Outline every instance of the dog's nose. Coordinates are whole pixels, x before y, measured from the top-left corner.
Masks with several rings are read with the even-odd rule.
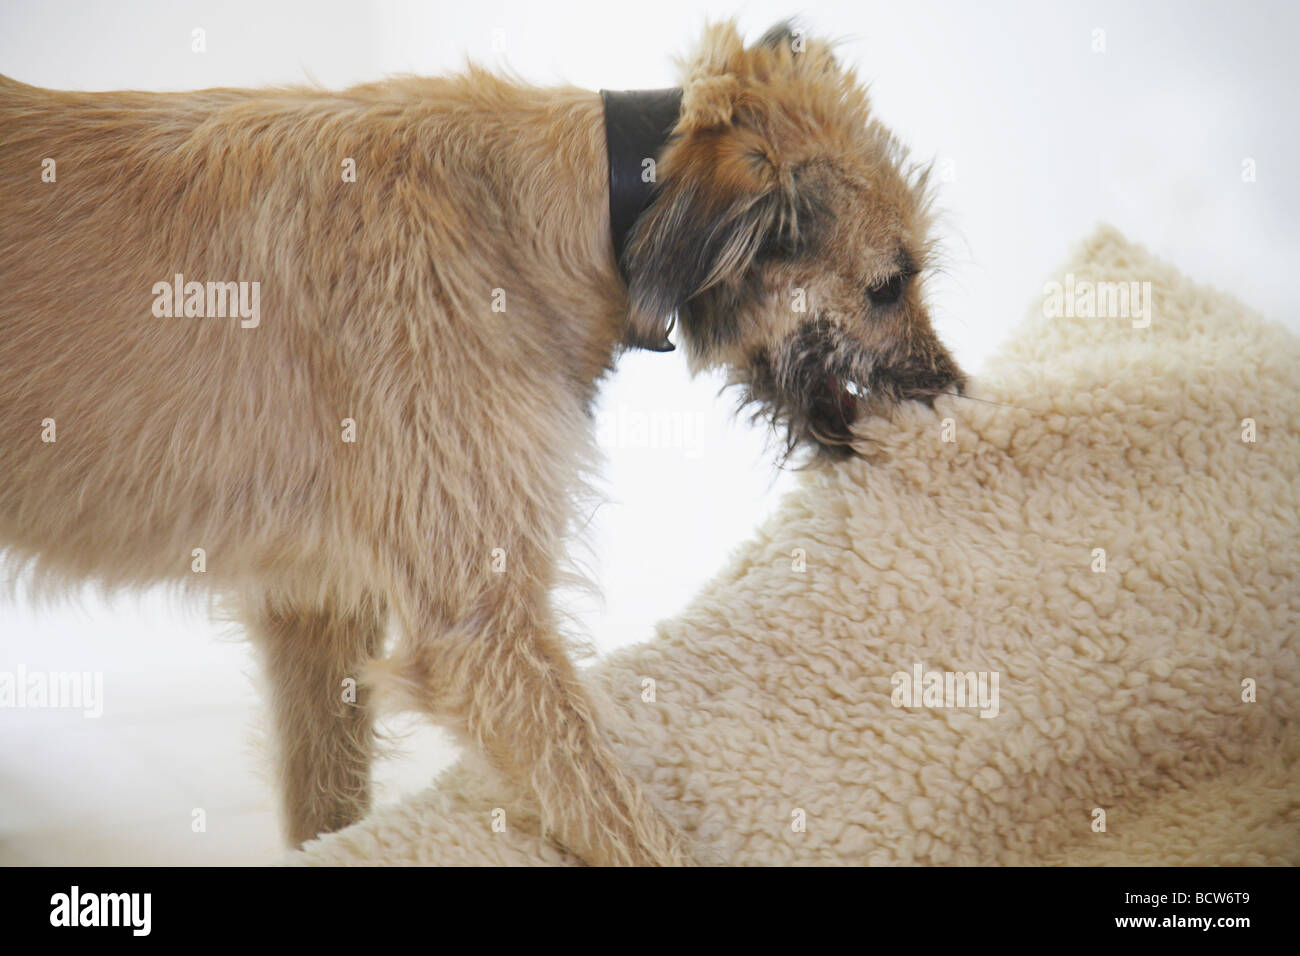
[[[932,408],[935,399],[943,395],[962,395],[966,385],[966,376],[946,353],[926,357],[925,362],[894,371],[892,375],[899,397],[904,400],[919,401]]]
[[[933,398],[943,394],[963,395],[967,382],[966,376],[946,349],[943,349],[931,359],[931,373],[933,380],[931,391],[932,398],[929,404],[933,405]]]

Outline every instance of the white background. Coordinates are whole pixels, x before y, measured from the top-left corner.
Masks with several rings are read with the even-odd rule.
[[[1199,280],[1228,289],[1248,304],[1297,328],[1290,284],[1300,258],[1298,13],[1287,3],[1128,3],[805,2],[798,8],[773,3],[614,3],[218,2],[40,3],[7,1],[0,9],[0,71],[24,82],[60,88],[170,90],[315,81],[331,88],[399,72],[442,73],[466,60],[509,67],[528,81],[621,89],[673,85],[672,57],[692,47],[706,19],[736,16],[750,38],[795,12],[813,32],[841,39],[840,56],[870,82],[877,112],[923,160],[938,160],[946,269],[929,283],[937,329],[973,371],[1027,310],[1039,306],[1041,283],[1097,221],[1108,221]],[[258,709],[247,648],[197,610],[181,608],[160,593],[105,601],[88,593],[63,606],[35,610],[20,598],[0,598],[0,669],[104,671],[105,716],[95,721],[60,711],[0,710],[0,862],[239,862],[272,859],[276,851],[273,804],[254,737]],[[585,634],[603,651],[650,637],[655,621],[679,610],[797,479],[773,469],[762,432],[730,419],[732,402],[711,379],[689,380],[680,355],[630,355],[603,391],[606,502],[591,523],[588,565],[605,605],[574,604]],[[406,739],[407,756],[381,768],[382,797],[422,786],[451,751],[437,732],[422,730]],[[625,427],[656,412],[679,426],[671,441],[640,448]],[[206,30],[206,53],[191,52],[191,30]],[[191,832],[193,809],[207,811],[207,832]],[[1256,162],[1257,182],[1243,183],[1242,162]],[[1105,52],[1094,52],[1098,29],[1104,31]]]

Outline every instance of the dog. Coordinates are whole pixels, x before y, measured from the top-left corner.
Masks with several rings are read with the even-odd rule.
[[[676,865],[700,858],[669,809],[656,805],[617,758],[558,632],[551,598],[573,501],[591,452],[596,388],[626,349],[666,349],[673,320],[693,371],[722,367],[757,414],[769,417],[789,456],[817,465],[865,453],[853,425],[905,402],[961,391],[964,376],[931,327],[921,285],[932,251],[926,174],[872,115],[866,93],[828,44],[781,23],[748,47],[733,23],[713,24],[683,68],[678,116],[653,162],[653,195],[613,253],[603,100],[585,89],[536,89],[474,67],[452,78],[400,78],[333,93],[307,89],[60,93],[0,79],[0,543],[37,582],[122,587],[177,582],[232,601],[264,661],[276,731],[285,832],[294,846],[354,822],[368,810],[375,696],[385,687],[460,734],[539,815],[547,836],[591,864]]]

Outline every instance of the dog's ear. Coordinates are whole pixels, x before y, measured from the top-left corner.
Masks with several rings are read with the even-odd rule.
[[[727,159],[731,138],[724,135],[698,135],[675,149],[665,168],[662,185],[650,207],[639,218],[629,238],[623,261],[629,277],[630,306],[626,341],[633,346],[653,349],[665,340],[673,314],[685,309],[692,298],[720,284],[739,282],[763,249],[770,248],[783,228],[783,196],[777,184],[753,166],[768,161],[752,157]]]
[[[691,300],[715,287],[730,286],[737,291],[759,257],[807,247],[811,229],[828,218],[806,162],[778,162],[779,151],[771,139],[774,124],[757,91],[776,81],[786,85],[788,77],[836,68],[827,44],[804,39],[799,28],[782,22],[747,50],[733,22],[709,26],[703,45],[685,66],[682,106],[673,141],[659,164],[660,183],[656,196],[630,233],[622,262],[629,281],[630,305],[626,342],[637,347],[662,348],[673,314],[686,311]]]
[[[623,261],[629,278],[630,306],[626,342],[637,347],[653,348],[664,343],[673,314],[686,314],[692,299],[718,287],[738,294],[758,263],[774,257],[787,258],[812,252],[830,217],[812,163],[800,163],[780,171],[759,138],[733,127],[728,130],[703,131],[676,145],[665,159],[663,183],[650,208],[639,218],[629,238]]]
[[[826,41],[810,37],[803,26],[796,20],[787,20],[775,24],[758,40],[753,49],[757,51],[765,50],[777,55],[779,63],[797,72],[803,71],[808,74],[829,76],[840,72],[840,67],[834,56],[832,44]]]

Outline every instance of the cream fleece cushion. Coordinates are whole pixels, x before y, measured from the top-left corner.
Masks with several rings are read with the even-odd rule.
[[[742,864],[1249,864],[1300,862],[1300,676],[1295,643],[1300,624],[1300,387],[1300,348],[1295,337],[1223,294],[1191,283],[1110,228],[1102,228],[1052,280],[1151,282],[1150,327],[1126,318],[1047,318],[1038,306],[972,387],[976,400],[948,400],[869,426],[882,456],[810,475],[715,581],[649,642],[612,656],[586,672],[620,752],[712,862]],[[535,820],[492,775],[467,762],[443,775],[433,789],[309,845],[293,862],[323,864],[553,864],[577,862],[539,837]],[[986,672],[999,678],[996,717],[968,707],[901,707],[895,676],[919,665],[924,672]],[[497,808],[504,812],[504,832],[492,829]]]

